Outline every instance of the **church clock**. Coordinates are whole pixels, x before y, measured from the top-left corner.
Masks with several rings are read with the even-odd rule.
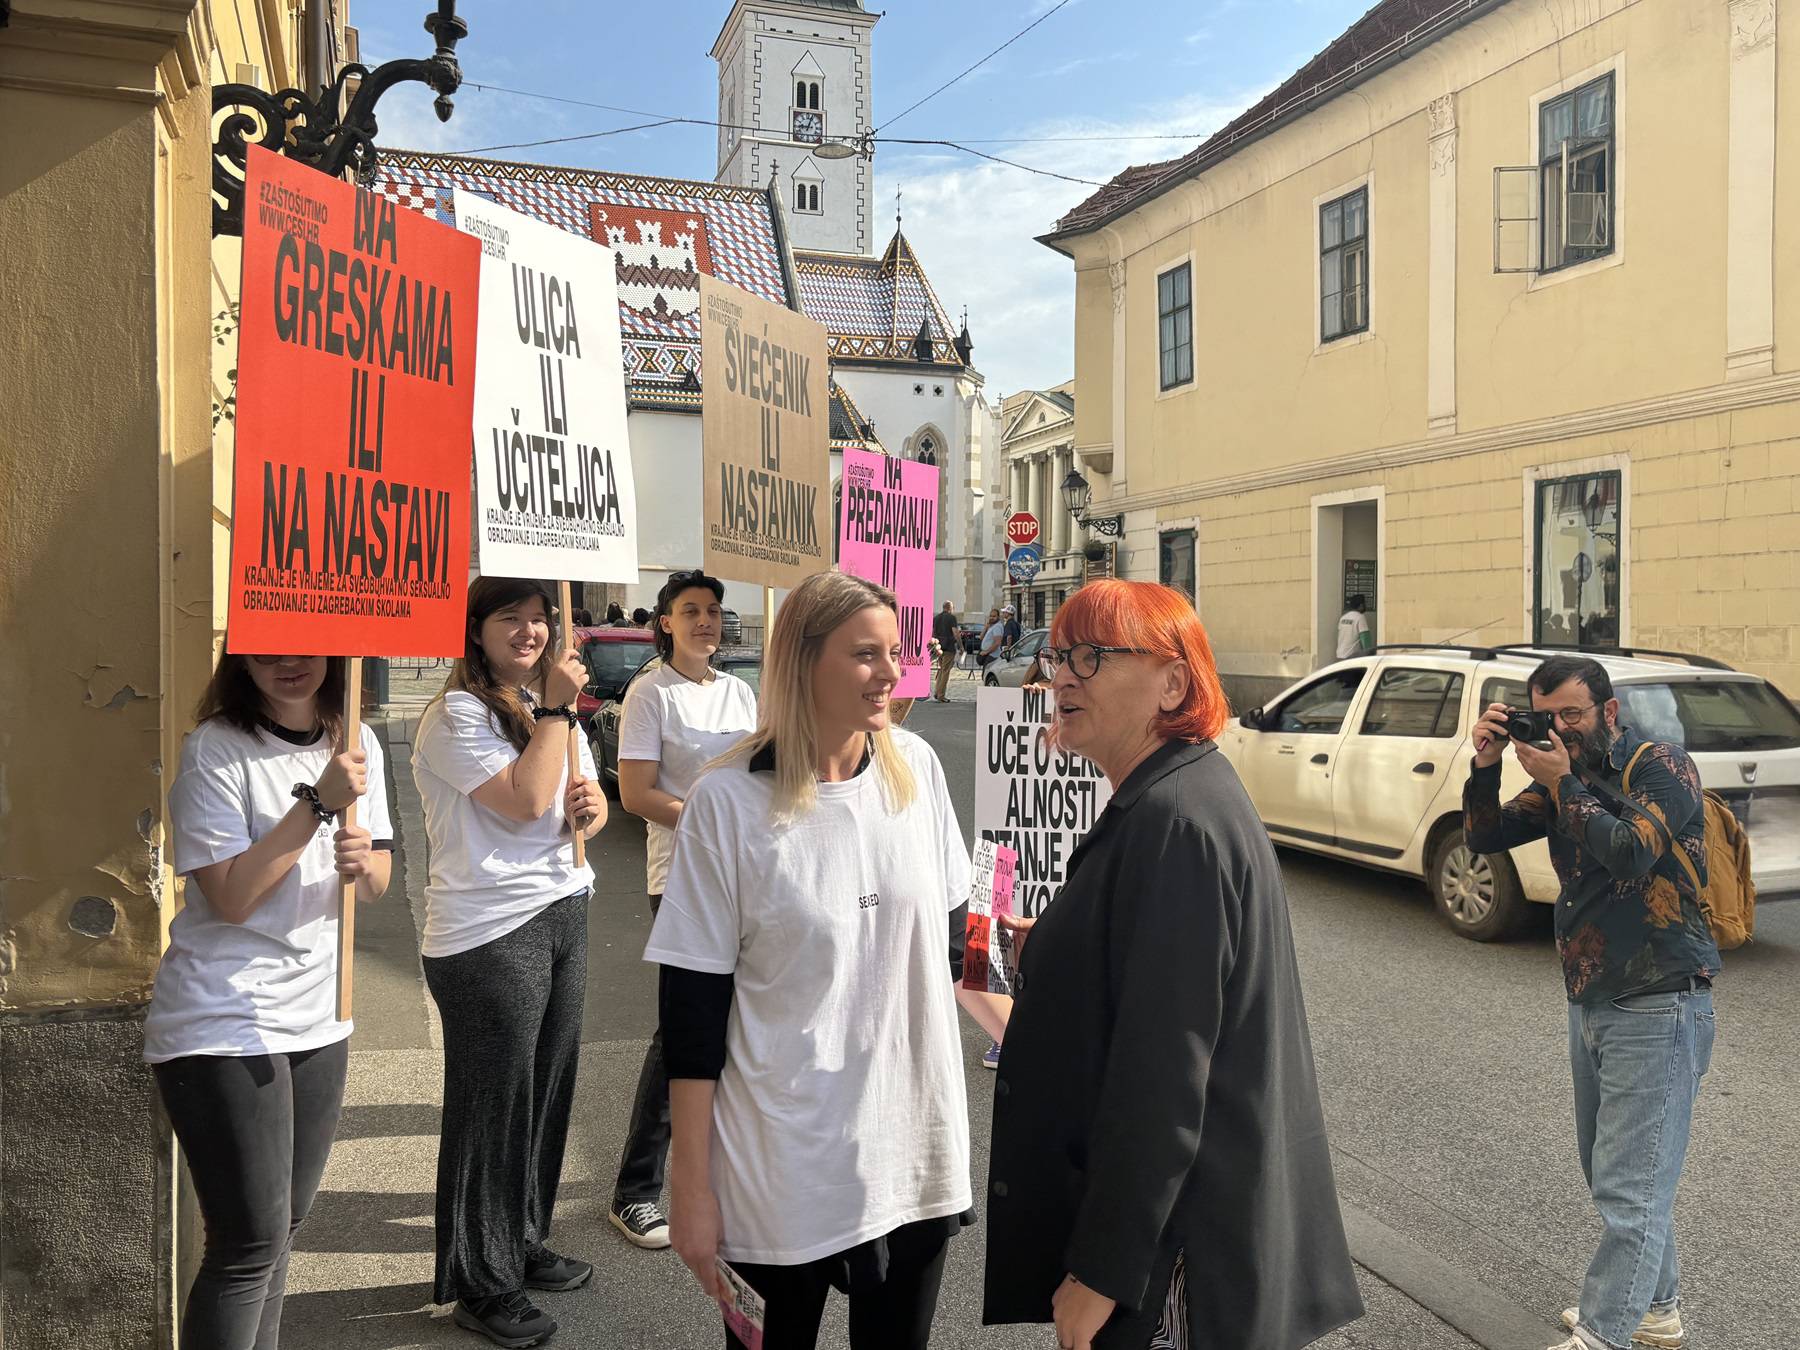
[[[795,108],[792,113],[793,141],[810,144],[821,144],[823,139],[824,119],[821,111]]]

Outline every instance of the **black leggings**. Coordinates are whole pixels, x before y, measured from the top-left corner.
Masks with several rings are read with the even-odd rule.
[[[240,1057],[189,1056],[152,1066],[163,1103],[187,1160],[205,1227],[205,1254],[185,1305],[180,1342],[182,1350],[276,1350],[292,1238],[306,1217],[318,1189],[340,1113],[346,1077],[347,1039],[312,1051]]]
[[[548,1238],[563,1162],[576,1076],[586,978],[588,893],[584,890],[556,902],[510,933],[466,952],[422,960],[427,983],[440,1012],[444,1042],[444,1093],[437,1177],[434,1301],[474,1300],[522,1288],[527,1254]]]
[[[942,1219],[903,1226],[888,1235],[889,1263],[885,1280],[869,1289],[855,1289],[849,1296],[849,1343],[852,1350],[924,1350],[928,1345],[948,1250],[949,1230]],[[842,1255],[793,1267],[731,1263],[736,1271],[766,1300],[763,1350],[814,1350],[834,1269],[842,1269]],[[745,1350],[745,1344],[728,1330],[724,1333],[726,1350]]]
[[[643,1060],[613,1195],[614,1206],[659,1201],[663,1190],[671,1135],[671,1113],[669,1081],[664,1060],[659,1019]],[[653,916],[660,910],[661,894],[648,896]]]

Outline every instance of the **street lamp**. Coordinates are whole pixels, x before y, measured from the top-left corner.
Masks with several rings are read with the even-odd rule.
[[[373,71],[358,63],[348,63],[311,99],[302,89],[288,88],[271,95],[253,85],[229,83],[213,87],[213,114],[246,107],[256,115],[233,110],[218,123],[213,152],[214,235],[243,235],[244,171],[248,145],[260,119],[262,131],[255,143],[337,178],[351,168],[362,185],[373,183],[377,162],[375,105],[390,88],[405,82],[423,82],[438,92],[433,106],[440,121],[448,121],[454,111],[451,99],[463,79],[455,54],[456,45],[468,33],[468,24],[456,15],[456,0],[438,0],[435,11],[425,16],[424,27],[436,40],[436,50],[429,58],[388,61]],[[357,87],[344,110],[347,86],[354,81]]]
[[[811,153],[817,158],[828,160],[846,160],[858,157],[873,158],[873,139],[871,134],[864,134],[850,138],[826,140],[815,146]]]
[[[1066,508],[1079,525],[1105,537],[1120,538],[1123,534],[1122,515],[1090,517],[1085,514],[1091,498],[1091,486],[1078,469],[1072,468],[1059,487]]]

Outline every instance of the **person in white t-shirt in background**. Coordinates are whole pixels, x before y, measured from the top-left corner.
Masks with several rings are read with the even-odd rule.
[[[344,882],[354,882],[358,901],[378,899],[390,881],[392,836],[381,747],[366,725],[357,747],[339,753],[346,682],[344,657],[225,655],[208,685],[169,795],[172,865],[187,881],[184,907],[173,919],[145,1024],[145,1055],[189,1167],[205,1227],[204,1254],[182,1318],[182,1345],[210,1350],[273,1350],[277,1343],[291,1241],[310,1209],[328,1157],[343,1098],[351,1022],[336,1020],[338,916]],[[336,815],[355,802],[361,806],[357,827],[335,826]]]
[[[696,569],[674,572],[658,594],[652,627],[661,664],[632,682],[623,707],[618,747],[620,800],[627,810],[647,821],[646,887],[653,916],[659,910],[669,871],[675,833],[688,791],[705,765],[729,751],[757,726],[756,694],[746,681],[711,666],[723,628],[724,583]],[[670,1139],[669,1087],[659,1034],[654,1034],[643,1063],[609,1213],[610,1221],[636,1246],[654,1249],[669,1247],[668,1221],[660,1207]]]
[[[960,989],[959,966],[972,868],[938,760],[923,739],[889,726],[889,697],[902,675],[895,595],[872,583],[836,572],[810,576],[782,605],[765,656],[758,731],[695,781],[680,815],[672,866],[645,960],[661,964],[661,1029],[673,1104],[671,1235],[678,1253],[711,1297],[722,1292],[715,1261],[722,1258],[766,1300],[765,1350],[811,1350],[831,1287],[848,1293],[851,1350],[914,1350],[927,1344],[950,1236],[971,1219],[968,1122],[957,1015],[959,1001],[993,1033],[1002,1027],[1002,1000]]]
[[[470,586],[466,654],[456,662],[445,691],[419,719],[413,762],[431,848],[422,965],[443,1026],[444,1100],[437,1175],[435,1301],[455,1305],[456,1323],[509,1348],[538,1344],[556,1331],[556,1322],[532,1304],[525,1289],[571,1290],[589,1281],[592,1265],[558,1255],[546,1246],[561,1173],[577,1068],[587,960],[587,914],[593,871],[574,864],[572,828],[591,838],[606,821],[606,807],[584,738],[578,777],[567,774],[568,734],[587,674],[579,655],[552,647],[552,605],[542,583],[483,577]]]
[[[1366,597],[1359,592],[1349,598],[1346,610],[1339,620],[1336,651],[1337,659],[1344,660],[1371,650],[1373,646],[1373,639],[1366,615]]]

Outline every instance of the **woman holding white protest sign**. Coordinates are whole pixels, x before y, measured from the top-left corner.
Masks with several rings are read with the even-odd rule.
[[[659,910],[669,871],[675,833],[688,792],[705,764],[729,751],[757,726],[756,694],[747,682],[711,665],[723,631],[725,585],[697,568],[672,573],[658,595],[652,625],[660,666],[633,680],[624,702],[619,735],[619,781],[621,804],[647,822],[646,884],[653,915]],[[652,1039],[643,1063],[609,1214],[610,1221],[631,1242],[646,1249],[669,1246],[668,1222],[660,1208],[670,1136],[669,1088],[659,1032]]]
[[[593,871],[573,863],[572,828],[591,838],[605,822],[607,807],[585,742],[579,777],[568,776],[566,758],[574,701],[588,678],[579,654],[552,646],[552,605],[541,582],[483,577],[470,586],[465,655],[456,662],[446,690],[420,717],[413,760],[431,849],[422,965],[443,1024],[445,1087],[437,1182],[435,1300],[454,1303],[457,1323],[503,1345],[533,1345],[554,1333],[557,1323],[530,1302],[525,1289],[569,1290],[588,1282],[592,1266],[554,1253],[546,1245],[560,1177],[576,1074],[587,959],[587,911]]]
[[[939,762],[920,737],[890,728],[889,699],[902,674],[896,600],[891,590],[838,572],[808,577],[782,605],[766,655],[758,731],[698,778],[682,808],[668,884],[645,959],[661,964],[661,1027],[673,1108],[671,1235],[678,1253],[710,1295],[722,1292],[721,1260],[766,1301],[765,1350],[806,1350],[815,1345],[828,1290],[847,1292],[852,1350],[914,1350],[927,1344],[949,1239],[969,1219],[968,1132],[956,1010],[959,1001],[993,1030],[1000,1024],[996,1000],[958,987],[971,866]]]
[[[1054,1322],[1061,1350],[1180,1350],[1253,1344],[1260,1350],[1296,1350],[1362,1314],[1337,1203],[1281,873],[1266,832],[1232,768],[1213,743],[1229,712],[1207,637],[1187,597],[1157,583],[1110,580],[1086,584],[1058,610],[1052,631],[1054,735],[1058,747],[1093,761],[1113,784],[1113,798],[1072,856],[1064,886],[1039,919],[1008,921],[1022,942],[1012,1015],[995,1087],[984,1322]]]
[[[346,881],[361,901],[379,898],[389,883],[392,848],[382,747],[365,724],[357,747],[342,750],[345,658],[225,654],[211,679],[169,795],[172,865],[187,881],[184,906],[173,919],[145,1025],[145,1054],[189,1166],[205,1227],[205,1251],[181,1321],[183,1350],[271,1350],[277,1343],[291,1241],[309,1211],[326,1163],[343,1098],[351,1023],[336,1019],[338,915]],[[337,814],[353,804],[362,806],[359,825],[333,827]]]

